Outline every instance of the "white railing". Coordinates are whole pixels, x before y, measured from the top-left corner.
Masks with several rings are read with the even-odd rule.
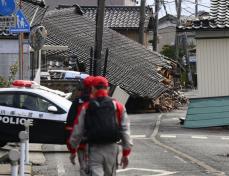
[[[26,143],[27,143],[29,139],[29,135],[28,132],[24,131],[22,131],[19,133],[20,145],[20,168],[19,172],[20,170],[19,174],[20,176],[24,176],[25,174],[25,160],[27,151],[26,150]],[[28,151],[28,148],[27,149]]]
[[[31,126],[32,125],[28,122],[30,121],[26,121],[25,125],[24,123],[25,129],[25,131],[21,131],[19,134],[20,144],[20,153],[19,151],[15,149],[11,149],[8,153],[4,155],[0,158],[0,162],[10,162],[11,166],[11,176],[18,176],[18,162],[20,159],[19,172],[19,176],[25,176],[25,165],[29,165],[30,164],[29,161],[29,126]]]
[[[20,154],[18,150],[14,149],[10,150],[10,152],[1,157],[0,160],[2,162],[6,161],[10,161],[11,167],[11,176],[18,176],[18,163],[20,156]]]

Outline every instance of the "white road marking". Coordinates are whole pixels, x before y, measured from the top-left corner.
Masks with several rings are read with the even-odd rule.
[[[147,136],[145,135],[131,135],[132,138],[145,138]]]
[[[185,163],[187,163],[185,160],[178,156],[173,156],[182,162]]]
[[[191,136],[191,138],[196,139],[207,139],[209,137],[205,136]]]
[[[176,138],[176,135],[169,135],[163,134],[159,136],[162,138]]]
[[[229,140],[229,136],[225,136],[220,138],[223,140]]]
[[[188,155],[188,154],[182,152],[163,143],[156,139],[156,137],[158,133],[162,117],[162,115],[159,115],[156,122],[156,126],[155,127],[152,136],[151,134],[152,140],[153,142],[159,146],[160,146],[170,151],[175,153],[181,157],[190,161],[193,163],[198,165],[203,168],[210,173],[214,173],[214,175],[221,176],[225,176],[225,173],[218,170],[204,163],[204,162],[194,158],[193,157]]]
[[[175,117],[177,118],[172,118],[172,120],[179,120],[179,118]]]
[[[131,138],[136,139],[151,139],[147,137],[146,136],[146,135],[131,135]]]
[[[133,170],[138,171],[150,172],[149,173],[149,175],[141,175],[144,176],[165,176],[174,174],[177,172],[173,172],[162,170],[147,169],[143,168],[126,168],[128,169],[123,169],[117,170],[117,173],[125,172]]]

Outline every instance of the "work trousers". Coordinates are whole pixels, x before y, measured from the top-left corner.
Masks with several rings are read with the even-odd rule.
[[[88,173],[89,173],[88,160],[88,152],[85,150],[79,150],[77,151],[78,157],[78,158],[80,169],[80,176],[89,176]]]
[[[89,175],[92,176],[115,176],[116,174],[118,154],[119,152],[119,148],[117,144],[116,143],[114,144],[95,144],[89,145]]]

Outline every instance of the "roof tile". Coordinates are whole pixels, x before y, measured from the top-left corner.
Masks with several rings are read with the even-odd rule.
[[[179,29],[184,30],[190,30],[197,29],[195,30],[212,29],[220,29],[229,28],[229,1],[227,0],[211,0],[210,16],[203,18],[196,19],[194,20],[190,20],[186,21],[186,23],[178,27]]]

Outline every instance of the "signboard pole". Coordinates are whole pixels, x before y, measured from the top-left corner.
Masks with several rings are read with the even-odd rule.
[[[19,35],[19,79],[22,80],[23,80],[23,58],[24,60],[23,53],[24,55],[23,48],[23,37],[24,39],[22,31]],[[19,8],[21,9],[22,7],[22,0],[20,0]]]
[[[23,76],[24,78],[23,73],[23,65],[24,63],[23,64],[24,57],[23,53],[24,55],[23,48],[23,40],[24,36],[23,38],[23,33],[20,33],[19,36],[19,79],[23,80]]]

